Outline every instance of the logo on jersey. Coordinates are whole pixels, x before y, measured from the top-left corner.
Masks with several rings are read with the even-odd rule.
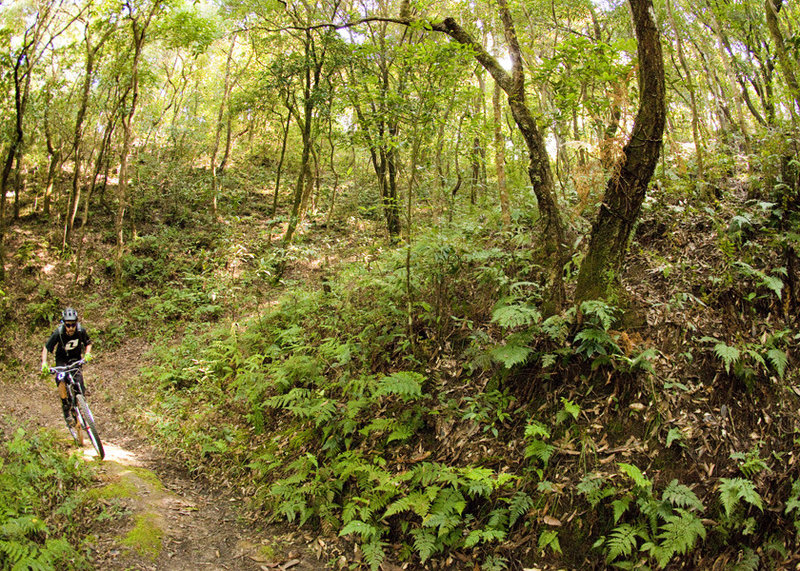
[[[67,342],[64,346],[65,351],[69,352],[79,347],[80,340],[79,339],[75,339]]]

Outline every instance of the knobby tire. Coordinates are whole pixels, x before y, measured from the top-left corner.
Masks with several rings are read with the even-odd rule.
[[[83,395],[78,394],[76,397],[76,404],[79,410],[82,421],[83,427],[99,456],[101,460],[104,458],[104,451],[103,446],[95,426],[93,417]]]

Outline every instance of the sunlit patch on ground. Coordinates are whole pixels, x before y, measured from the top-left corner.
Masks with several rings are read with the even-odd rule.
[[[124,449],[112,443],[107,442],[103,442],[103,446],[105,454],[105,461],[110,461],[125,465],[141,466],[143,464],[136,454],[130,451]],[[99,457],[96,451],[87,440],[83,448],[83,456],[88,460],[95,460]]]

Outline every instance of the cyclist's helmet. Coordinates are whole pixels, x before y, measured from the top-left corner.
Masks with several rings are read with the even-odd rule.
[[[78,318],[77,312],[72,307],[68,307],[62,311],[62,320],[66,323],[72,323],[77,322]]]

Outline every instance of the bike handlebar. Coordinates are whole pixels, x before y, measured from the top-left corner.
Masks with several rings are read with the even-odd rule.
[[[82,367],[87,362],[83,359],[74,362],[67,365],[51,367],[48,371],[52,374],[74,371]]]

